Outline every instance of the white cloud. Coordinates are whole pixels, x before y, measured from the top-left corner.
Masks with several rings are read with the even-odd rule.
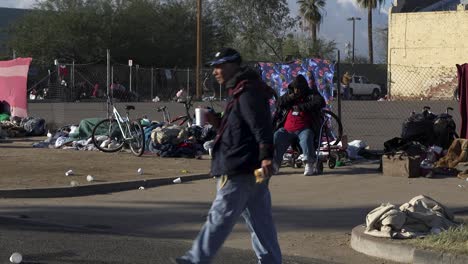
[[[36,0],[0,0],[0,7],[16,8],[27,9],[32,8],[35,3],[36,3]]]
[[[341,6],[346,7],[350,5],[354,7],[355,9],[359,9],[359,6],[356,0],[337,0],[337,4]]]

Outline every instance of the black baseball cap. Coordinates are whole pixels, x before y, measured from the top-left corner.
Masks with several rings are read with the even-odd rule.
[[[241,64],[242,60],[240,53],[234,49],[230,48],[222,48],[222,49],[217,52],[216,52],[214,57],[211,61],[207,63],[207,66],[214,66],[226,63],[236,63]]]

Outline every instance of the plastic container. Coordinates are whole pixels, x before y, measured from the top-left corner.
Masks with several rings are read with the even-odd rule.
[[[205,108],[195,108],[195,124],[198,126],[204,126],[207,121],[206,118],[206,116],[209,110]]]

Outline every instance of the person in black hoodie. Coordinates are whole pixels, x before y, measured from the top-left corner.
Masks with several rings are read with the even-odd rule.
[[[280,97],[277,102],[277,109],[274,120],[276,133],[274,135],[275,154],[274,173],[277,173],[283,159],[284,154],[294,138],[298,138],[300,146],[302,150],[303,158],[305,164],[304,176],[312,176],[315,172],[314,163],[316,155],[315,150],[315,142],[316,138],[319,133],[320,124],[321,110],[325,105],[325,100],[319,93],[315,85],[310,89],[306,79],[303,75],[298,75],[288,87],[288,93]],[[313,79],[311,83],[315,83]]]
[[[251,234],[253,248],[258,259],[258,263],[268,263],[275,264],[283,262],[272,215],[271,208],[271,199],[268,183],[272,172],[273,146],[273,128],[268,100],[273,97],[274,91],[264,83],[257,72],[252,69],[241,67],[241,56],[237,51],[231,48],[224,48],[215,55],[214,59],[209,65],[214,67],[213,74],[219,84],[225,87],[229,95],[222,119],[212,115],[207,118],[217,129],[217,135],[215,139],[212,154],[211,174],[217,178],[217,193],[208,214],[206,222],[195,240],[191,249],[182,257],[176,259],[176,263],[210,263],[233,228],[238,218],[242,215]],[[257,184],[254,171],[261,167],[266,180]]]

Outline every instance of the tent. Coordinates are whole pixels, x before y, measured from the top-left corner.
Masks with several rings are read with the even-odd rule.
[[[3,101],[7,103],[10,107],[11,116],[23,117],[27,117],[27,80],[29,68],[32,58],[17,58],[17,59],[6,61],[0,61],[0,102]]]

